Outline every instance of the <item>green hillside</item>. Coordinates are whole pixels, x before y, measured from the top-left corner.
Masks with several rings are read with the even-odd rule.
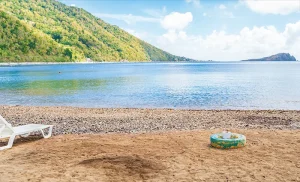
[[[95,61],[119,61],[123,60],[134,61],[189,61],[186,58],[174,56],[151,45],[137,38],[117,27],[109,24],[82,9],[68,6],[54,0],[0,0],[0,62],[17,61],[15,62],[46,61],[54,61],[58,62],[67,61],[84,61],[89,58]]]

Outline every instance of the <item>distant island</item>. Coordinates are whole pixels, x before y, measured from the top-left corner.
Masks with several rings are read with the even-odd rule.
[[[254,59],[242,60],[243,61],[297,61],[296,58],[288,53],[278,53],[280,54],[273,55],[271,56],[258,59]]]

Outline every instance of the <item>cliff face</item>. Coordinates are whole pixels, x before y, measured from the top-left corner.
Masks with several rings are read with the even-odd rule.
[[[242,60],[245,61],[297,61],[296,58],[288,53],[278,53],[280,54],[273,55],[271,56],[258,59],[254,59]]]

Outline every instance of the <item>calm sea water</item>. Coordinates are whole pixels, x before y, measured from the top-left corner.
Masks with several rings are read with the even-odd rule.
[[[246,62],[238,63],[148,63],[104,64],[58,65],[20,66],[0,66],[0,105],[24,105],[57,106],[102,107],[156,108],[225,109],[300,109],[300,62],[278,62],[274,63]]]

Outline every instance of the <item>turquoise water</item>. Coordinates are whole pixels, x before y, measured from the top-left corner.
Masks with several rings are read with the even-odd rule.
[[[58,65],[4,66],[0,66],[0,105],[23,105],[56,106],[101,107],[157,108],[215,109],[300,109],[300,62],[278,62],[274,63],[248,62],[230,63],[145,63],[101,64]]]

